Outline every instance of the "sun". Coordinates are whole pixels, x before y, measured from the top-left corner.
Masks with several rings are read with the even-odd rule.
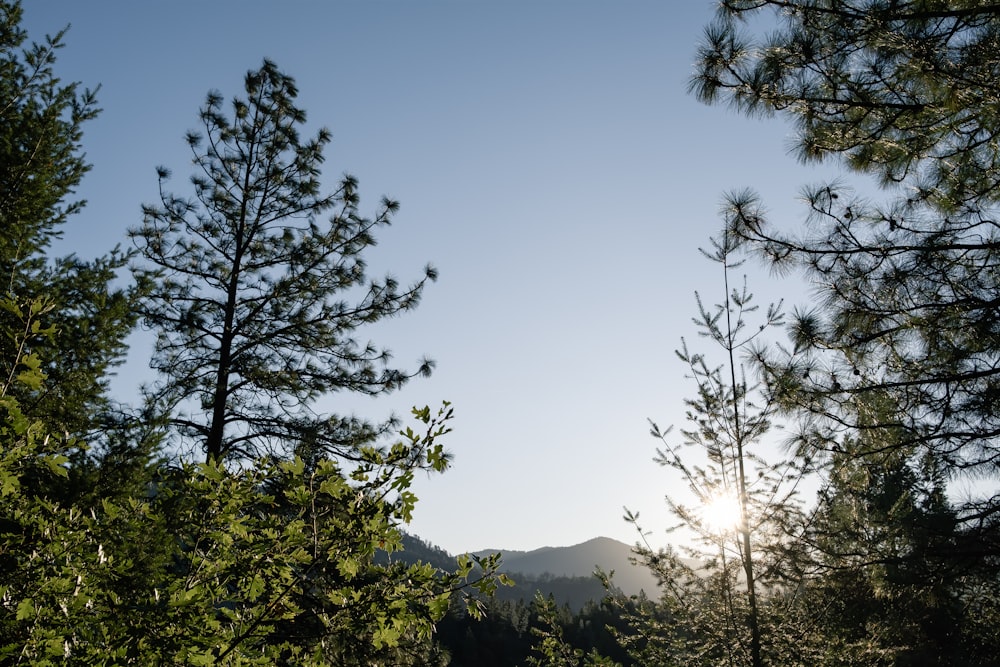
[[[702,508],[701,512],[702,518],[708,528],[721,533],[736,529],[740,523],[740,506],[738,500],[733,494],[725,492],[711,494]]]

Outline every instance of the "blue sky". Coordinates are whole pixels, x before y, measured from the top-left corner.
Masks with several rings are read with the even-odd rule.
[[[679,488],[681,481],[652,462],[656,442],[648,435],[647,419],[683,425],[683,398],[693,390],[673,352],[683,335],[693,341],[694,289],[710,300],[721,288],[719,272],[697,253],[719,226],[718,207],[724,192],[750,186],[760,191],[777,223],[796,224],[803,207],[795,200],[802,185],[824,179],[834,171],[801,166],[788,153],[790,129],[775,119],[746,119],[725,108],[706,107],[685,93],[698,41],[714,9],[708,0],[596,2],[587,0],[482,2],[474,1],[274,2],[229,0],[153,2],[47,0],[25,3],[25,25],[33,39],[72,24],[56,69],[63,78],[101,86],[102,115],[85,128],[85,150],[94,167],[79,190],[89,206],[68,225],[61,251],[93,256],[125,240],[125,230],[140,223],[140,204],[156,199],[156,165],[172,169],[174,190],[184,192],[191,159],[183,139],[209,89],[239,94],[244,73],[269,57],[297,80],[311,128],[326,126],[334,133],[323,173],[332,186],[344,171],[359,177],[363,211],[374,212],[383,193],[401,202],[401,210],[369,260],[374,274],[390,271],[405,282],[430,261],[442,274],[417,311],[366,332],[405,365],[426,354],[439,363],[434,376],[381,399],[333,396],[328,408],[375,417],[449,399],[458,414],[446,443],[456,461],[446,475],[417,480],[418,507],[411,531],[453,552],[492,547],[519,549],[575,544],[601,534],[633,543],[635,531],[621,519],[623,505],[640,512],[655,544],[667,542],[662,496]],[[147,379],[148,338],[140,336],[114,387],[125,400]],[[778,282],[751,267],[753,290],[764,297],[808,298],[798,278]]]

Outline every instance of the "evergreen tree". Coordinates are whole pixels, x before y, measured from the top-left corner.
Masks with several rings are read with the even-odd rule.
[[[145,262],[134,266],[135,276],[147,294],[140,311],[145,323],[158,333],[152,366],[164,376],[157,396],[171,413],[173,430],[203,451],[210,461],[297,450],[307,457],[323,454],[356,459],[360,448],[386,429],[348,417],[318,416],[312,410],[317,399],[340,390],[376,395],[402,386],[413,374],[388,366],[390,353],[352,338],[360,327],[416,307],[426,282],[437,275],[431,267],[411,286],[402,289],[394,278],[368,280],[363,253],[376,242],[375,231],[389,224],[398,203],[385,199],[373,219],[359,215],[356,179],[347,175],[333,192],[322,193],[319,172],[330,133],[323,128],[311,140],[299,137],[306,113],[295,105],[297,90],[293,80],[268,61],[245,77],[245,97],[232,100],[232,117],[225,116],[222,96],[211,92],[200,114],[205,133],[187,135],[197,173],[192,178],[194,197],[188,200],[162,190],[169,172],[160,168],[161,203],[144,207],[144,224],[130,233]],[[416,373],[429,374],[432,363],[424,359]]]
[[[125,349],[124,339],[135,322],[129,290],[111,287],[126,259],[116,250],[91,261],[71,256],[55,259],[50,256],[52,243],[85,202],[72,198],[88,168],[81,145],[83,125],[98,113],[94,93],[74,83],[63,84],[53,69],[65,31],[26,46],[27,35],[20,25],[22,11],[19,2],[0,1],[0,286],[0,290],[22,308],[41,300],[53,306],[46,311],[47,325],[55,326],[54,336],[31,341],[48,381],[43,388],[13,387],[22,410],[48,423],[53,433],[100,438],[99,429],[115,418],[106,397],[108,371],[120,361]],[[8,310],[0,313],[0,355],[11,360],[15,353],[11,346],[21,321]]]
[[[227,117],[220,94],[210,93],[200,115],[205,133],[187,135],[196,169],[191,200],[166,192],[167,172],[160,168],[161,203],[144,207],[144,225],[129,232],[143,260],[132,267],[144,296],[139,313],[158,334],[152,365],[164,378],[151,396],[153,405],[168,411],[171,430],[189,448],[202,449],[206,464],[182,467],[159,482],[153,507],[177,542],[154,596],[168,596],[167,610],[157,625],[156,640],[178,659],[238,665],[253,658],[268,663],[363,665],[437,664],[446,658],[431,640],[434,624],[444,616],[453,595],[469,585],[488,597],[505,578],[495,575],[500,558],[460,558],[455,573],[443,573],[429,565],[375,557],[401,548],[400,526],[410,521],[416,499],[409,489],[416,470],[443,472],[450,458],[433,440],[447,431],[448,405],[435,418],[428,409],[414,411],[428,431],[422,436],[407,428],[400,439],[383,447],[377,439],[395,424],[372,425],[351,417],[316,415],[316,400],[340,390],[376,395],[402,386],[413,374],[389,367],[389,352],[355,341],[356,329],[415,307],[434,269],[405,289],[392,278],[368,280],[363,256],[398,205],[386,199],[374,219],[359,215],[355,180],[348,175],[333,192],[322,192],[319,175],[329,131],[322,129],[311,139],[299,138],[306,114],[295,105],[295,82],[267,61],[245,77],[245,98],[235,98]],[[469,614],[480,614],[477,597],[466,596]],[[417,373],[428,373],[432,363],[423,361]]]
[[[798,127],[797,152],[803,161],[841,155],[852,168],[877,175],[885,185],[908,183],[940,207],[959,212],[963,203],[996,202],[999,196],[997,174],[1000,157],[997,147],[1000,113],[996,104],[1000,90],[1000,6],[987,2],[904,0],[720,0],[717,20],[707,28],[691,90],[705,102],[726,101],[747,114],[781,114]],[[762,25],[758,15],[773,9],[777,24],[755,35],[740,26]]]
[[[831,453],[844,436],[861,430],[886,429],[885,441],[921,457],[931,454],[946,479],[968,474],[995,483],[1000,385],[1000,334],[997,293],[1000,270],[1000,240],[995,223],[1000,197],[999,119],[992,101],[1000,97],[997,74],[1000,12],[995,6],[953,2],[827,2],[726,2],[720,20],[709,29],[693,87],[708,102],[724,96],[748,113],[782,112],[799,125],[799,151],[806,157],[843,156],[850,167],[878,175],[886,185],[886,203],[875,204],[838,185],[815,186],[806,193],[810,209],[806,233],[787,233],[769,227],[757,196],[746,191],[732,196],[731,232],[779,269],[801,269],[821,293],[823,310],[803,310],[794,323],[798,357],[762,356],[761,364],[784,389],[781,398],[789,409],[804,413],[802,443],[815,454]],[[975,549],[996,552],[996,497],[989,491],[958,506],[955,521]],[[780,27],[761,42],[741,33],[734,19],[780,4]],[[865,417],[866,396],[888,392],[895,408],[874,424]]]
[[[998,581],[992,563],[962,549],[963,534],[956,530],[955,513],[947,493],[947,481],[940,462],[931,453],[916,454],[912,445],[899,445],[910,438],[901,428],[894,432],[884,426],[873,430],[862,430],[841,440],[830,458],[827,478],[819,493],[813,518],[803,536],[804,547],[799,564],[806,573],[813,607],[804,614],[828,629],[827,634],[838,639],[840,654],[870,664],[991,664],[998,648],[994,637],[985,637],[974,630],[984,609],[971,613],[969,601],[982,594],[975,590],[984,585],[991,589]],[[864,418],[873,423],[887,422],[892,409],[891,395],[866,394]]]
[[[532,649],[533,655],[528,657],[526,664],[536,667],[621,667],[620,663],[602,655],[594,647],[587,651],[565,637],[567,627],[571,627],[572,621],[576,620],[566,606],[560,610],[551,596],[547,598],[538,593],[535,597],[532,607],[537,612],[538,624],[530,629],[537,640]],[[584,622],[582,613],[579,622]]]
[[[804,231],[790,232],[770,227],[757,196],[746,190],[730,197],[729,233],[780,271],[800,270],[818,292],[820,307],[795,314],[792,351],[762,350],[756,358],[783,409],[799,421],[796,454],[825,469],[828,476],[808,539],[819,574],[813,611],[829,609],[831,658],[878,664],[996,664],[994,640],[976,629],[995,614],[996,567],[1000,553],[1000,495],[996,495],[1000,391],[1000,333],[997,298],[1000,255],[996,221],[1000,206],[1000,121],[995,100],[1000,99],[1000,8],[987,3],[829,0],[756,1],[726,0],[706,35],[692,89],[705,102],[727,101],[749,114],[781,114],[799,128],[796,146],[802,160],[841,158],[848,168],[877,177],[885,200],[877,204],[836,183],[807,189],[808,217]],[[763,36],[743,28],[749,24],[771,8],[777,24]],[[959,483],[976,480],[966,493],[955,493]]]
[[[681,430],[682,444],[673,444],[665,431],[653,424],[651,433],[662,443],[656,461],[681,473],[695,504],[684,503],[673,493],[667,495],[668,506],[680,525],[691,532],[699,544],[679,551],[672,549],[654,550],[645,545],[637,553],[661,581],[661,598],[630,613],[636,634],[621,634],[622,641],[632,649],[633,657],[644,664],[702,664],[759,665],[780,661],[787,634],[775,612],[794,569],[787,556],[801,527],[802,516],[796,497],[796,486],[809,471],[787,459],[770,464],[760,451],[762,438],[770,431],[775,410],[769,387],[749,380],[740,356],[760,348],[760,336],[784,321],[780,305],[770,305],[755,327],[750,319],[758,309],[748,289],[731,285],[731,271],[741,265],[735,255],[735,240],[724,232],[720,240],[712,240],[712,251],[702,253],[722,268],[724,300],[708,309],[697,294],[699,335],[712,341],[721,351],[720,363],[714,363],[715,355],[692,352],[685,342],[676,355],[686,364],[698,390],[695,397],[686,400],[689,428]],[[629,513],[626,518],[638,526],[638,516]]]

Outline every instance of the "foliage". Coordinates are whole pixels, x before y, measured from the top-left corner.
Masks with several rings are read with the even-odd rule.
[[[483,615],[478,619],[471,618],[461,607],[453,607],[437,626],[437,640],[448,653],[450,667],[503,667],[507,665],[523,664],[530,652],[531,642],[530,627],[533,622],[533,615],[529,603],[522,600],[514,601],[492,598],[483,600]]]
[[[976,579],[984,584],[996,579],[992,566],[965,552],[962,535],[954,530],[956,513],[949,500],[940,462],[926,452],[919,459],[911,448],[897,444],[908,439],[907,433],[882,428],[875,431],[864,430],[843,440],[829,462],[827,483],[821,488],[813,521],[803,537],[808,547],[802,554],[801,567],[812,574],[810,584],[825,622],[839,628],[840,637],[861,659],[874,664],[906,664],[933,656],[935,662],[953,664],[978,664],[982,657],[993,654],[992,643],[968,631],[975,620],[968,610],[968,584]],[[892,408],[887,400],[877,404],[867,395],[869,411],[883,414]]]
[[[311,140],[299,137],[306,113],[295,105],[297,90],[293,79],[268,61],[245,77],[245,98],[234,98],[231,118],[224,113],[222,95],[211,92],[199,115],[205,132],[187,134],[197,172],[192,178],[194,198],[186,199],[163,190],[169,171],[160,167],[161,203],[144,207],[144,223],[130,234],[145,263],[133,265],[134,276],[147,293],[140,310],[146,324],[158,333],[152,366],[165,377],[156,396],[172,414],[172,427],[191,446],[202,448],[209,460],[225,460],[293,450],[305,457],[332,455],[350,459],[393,424],[377,427],[349,417],[318,416],[312,411],[317,399],[332,392],[349,391],[375,395],[401,387],[412,375],[388,366],[390,352],[357,342],[351,335],[360,327],[416,307],[426,282],[437,276],[430,266],[414,284],[401,289],[396,279],[368,280],[363,253],[376,242],[374,231],[389,224],[399,204],[385,198],[373,219],[360,216],[356,179],[347,175],[333,192],[322,193],[318,173],[331,132],[322,128]],[[416,372],[429,374],[432,363],[424,360]]]
[[[621,664],[629,667],[634,664],[618,646],[609,628],[624,626],[619,609],[600,602],[591,601],[578,610],[573,610],[567,605],[558,606],[554,597],[540,594],[538,600],[520,598],[516,600],[503,599],[498,596],[483,600],[484,614],[478,621],[468,616],[461,607],[453,607],[436,628],[440,644],[449,654],[449,664],[453,667],[500,667],[529,664],[531,660],[555,660],[557,655],[577,656],[582,660],[595,660],[604,654],[606,662],[597,664]],[[542,649],[542,641],[546,641],[546,648]]]
[[[902,430],[907,434],[897,445],[935,458],[946,476],[967,474],[995,479],[998,378],[995,362],[1000,345],[996,324],[997,236],[994,222],[998,197],[995,134],[999,125],[990,102],[998,93],[993,44],[1000,29],[1000,13],[994,8],[955,3],[879,2],[861,4],[834,2],[791,3],[766,51],[754,51],[729,20],[750,11],[750,3],[728,3],[718,24],[709,30],[696,83],[704,100],[732,91],[732,99],[749,110],[779,110],[801,125],[803,150],[819,142],[818,155],[843,154],[851,166],[901,182],[905,190],[886,190],[889,203],[876,205],[835,184],[807,190],[809,232],[799,235],[770,228],[756,196],[748,192],[732,195],[728,223],[747,248],[786,270],[801,269],[822,294],[824,310],[799,312],[793,327],[799,354],[795,362],[782,355],[761,358],[763,367],[788,389],[781,394],[788,407],[808,414],[802,442],[814,450],[829,453],[844,433],[873,429]],[[959,520],[970,530],[988,530],[989,500],[959,507]],[[864,415],[868,398],[888,392],[895,407],[882,425]],[[903,97],[916,108],[896,108]]]
[[[705,102],[727,100],[745,113],[781,113],[800,130],[796,145],[803,160],[839,157],[851,169],[878,177],[884,201],[876,203],[835,182],[805,190],[809,210],[804,231],[790,232],[771,226],[756,195],[747,190],[730,195],[726,229],[743,247],[781,271],[800,271],[817,292],[818,308],[799,311],[792,322],[792,348],[759,350],[755,360],[781,409],[799,422],[793,448],[800,460],[823,469],[826,477],[802,555],[806,619],[830,638],[825,652],[815,640],[816,657],[876,664],[995,664],[996,640],[979,632],[984,618],[992,617],[998,555],[997,434],[998,359],[997,270],[998,155],[997,75],[1000,12],[993,4],[956,2],[809,0],[787,2],[726,0],[706,34],[692,88]],[[761,37],[741,28],[770,8],[776,11],[777,27]]]
[[[709,356],[691,351],[685,342],[677,353],[697,386],[696,396],[686,400],[689,429],[681,429],[682,445],[673,444],[665,431],[653,424],[652,433],[662,444],[655,460],[681,474],[696,505],[685,504],[674,494],[667,494],[668,508],[683,526],[701,546],[684,548],[685,558],[675,549],[652,550],[647,543],[637,549],[638,556],[657,576],[661,585],[661,600],[641,605],[632,617],[641,638],[624,638],[642,664],[764,664],[782,642],[783,628],[774,628],[765,636],[765,610],[787,585],[788,554],[801,527],[802,514],[796,499],[797,485],[809,471],[789,459],[770,464],[760,450],[775,410],[769,387],[749,381],[739,354],[754,350],[763,334],[784,321],[779,305],[771,305],[755,327],[749,318],[758,310],[746,286],[730,287],[730,272],[741,265],[734,257],[735,243],[726,232],[703,254],[722,268],[724,302],[708,309],[697,294],[699,335],[712,341],[721,351],[721,363],[715,365]],[[628,512],[626,519],[638,526],[638,516]]]
[[[0,303],[5,314],[22,322],[21,331],[9,334],[12,356],[3,358],[2,380],[0,387],[0,491],[0,561],[4,583],[0,590],[0,601],[5,611],[0,622],[0,656],[8,662],[32,660],[31,664],[53,664],[45,661],[64,654],[64,643],[59,633],[45,627],[45,619],[78,614],[81,606],[74,604],[73,594],[80,589],[80,582],[67,571],[79,563],[87,563],[91,554],[78,548],[88,535],[77,527],[79,517],[38,493],[38,480],[48,478],[65,479],[67,458],[46,431],[46,425],[24,413],[15,394],[17,389],[38,391],[45,380],[40,357],[29,349],[40,340],[53,335],[53,329],[40,323],[52,308],[41,301],[20,304],[5,296]],[[54,533],[52,525],[75,526],[74,534]],[[33,651],[25,645],[26,638],[37,637],[38,651]]]
[[[954,0],[721,0],[717,20],[706,29],[691,90],[708,103],[724,100],[748,115],[780,113],[794,123],[800,133],[795,145],[802,160],[818,160],[833,154],[843,156],[852,168],[877,175],[883,184],[911,183],[935,205],[957,212],[961,203],[997,202],[998,139],[1000,82],[996,75],[1000,60],[1000,11],[995,4]],[[766,33],[755,35],[739,28],[771,8],[777,20]]]
[[[466,589],[467,613],[481,614],[480,596],[489,596],[506,578],[495,576],[500,556],[461,559],[459,571],[448,575],[425,564],[375,563],[376,551],[393,552],[402,545],[398,526],[410,518],[416,499],[409,490],[413,470],[423,466],[442,472],[448,463],[438,439],[447,432],[452,410],[447,404],[435,415],[427,408],[413,411],[424,433],[408,429],[386,453],[373,449],[347,472],[336,461],[267,460],[232,471],[215,462],[162,469],[142,496],[105,500],[86,508],[67,506],[45,492],[39,479],[68,477],[67,457],[49,450],[44,424],[27,418],[8,389],[17,384],[41,388],[44,379],[37,356],[22,353],[5,372],[0,399],[4,420],[0,427],[0,550],[4,581],[0,596],[5,612],[0,628],[0,655],[8,664],[272,664],[291,661],[303,665],[429,664],[440,652],[430,641],[434,627],[448,609],[455,594]],[[53,334],[38,323],[49,309],[37,302],[21,309],[8,300],[3,305],[26,320],[16,349],[25,350],[30,340]]]
[[[117,250],[90,261],[71,256],[52,260],[48,255],[53,240],[58,239],[67,220],[82,208],[84,202],[72,200],[74,191],[89,168],[81,148],[82,126],[97,114],[95,92],[61,82],[53,69],[64,31],[25,47],[27,35],[20,25],[22,11],[19,2],[0,1],[0,230],[0,290],[18,305],[44,298],[54,307],[48,311],[48,326],[54,327],[54,335],[31,341],[32,350],[49,380],[45,387],[22,385],[9,387],[24,410],[49,423],[53,433],[63,432],[84,437],[112,419],[106,395],[108,371],[120,361],[125,349],[124,339],[136,319],[130,308],[131,291],[111,286],[126,258]],[[11,342],[22,321],[8,309],[0,312],[0,355],[9,360],[15,357]]]
[[[231,471],[217,463],[185,464],[164,471],[146,497],[104,502],[83,512],[31,493],[31,475],[66,476],[65,457],[44,454],[41,424],[26,422],[12,397],[2,397],[6,416],[0,472],[4,502],[0,540],[5,558],[5,583],[0,596],[6,611],[0,653],[12,664],[228,664],[377,665],[427,664],[438,651],[431,643],[432,632],[450,606],[453,595],[468,587],[469,612],[480,613],[475,595],[489,595],[497,584],[498,556],[465,560],[458,571],[447,575],[424,564],[374,563],[376,550],[393,552],[401,545],[398,526],[412,511],[414,499],[408,489],[410,480],[376,455],[346,476],[335,461],[321,460],[309,467],[299,458]],[[444,409],[433,418],[427,410],[415,411],[427,430],[422,436],[409,431],[392,449],[413,459],[435,457],[442,450],[435,440],[445,432],[450,410]],[[38,378],[28,357],[20,381],[33,382]]]
[[[602,656],[595,649],[588,652],[574,646],[567,642],[563,625],[560,623],[558,607],[552,597],[547,598],[538,593],[533,604],[539,620],[539,625],[531,629],[537,639],[532,651],[538,655],[529,656],[527,664],[537,667],[620,667],[620,664]]]
[[[175,197],[164,195],[164,209],[147,209],[156,245],[158,213],[183,228],[180,209],[210,229],[235,211],[220,180],[248,139],[254,146],[246,175],[242,212],[260,224],[276,223],[268,214],[288,214],[278,235],[285,243],[268,243],[263,227],[225,247],[249,259],[230,273],[276,289],[270,296],[259,290],[240,303],[262,324],[275,308],[289,307],[283,325],[260,332],[259,347],[232,349],[224,380],[239,374],[233,392],[252,386],[240,401],[242,431],[227,442],[216,441],[205,463],[156,460],[162,407],[175,408],[191,376],[164,386],[163,400],[129,425],[114,417],[104,396],[108,371],[124,351],[123,339],[135,318],[131,291],[109,288],[126,257],[116,251],[89,264],[72,257],[51,263],[46,253],[64,221],[82,205],[68,200],[87,168],[80,151],[80,125],[96,113],[92,94],[58,82],[52,67],[62,34],[21,52],[20,6],[0,3],[0,90],[4,123],[0,131],[0,219],[0,266],[9,283],[0,300],[0,576],[0,661],[4,664],[443,665],[448,657],[433,641],[434,626],[460,598],[469,616],[482,616],[482,601],[507,580],[496,574],[500,555],[462,559],[452,573],[393,559],[416,504],[411,488],[415,471],[443,472],[451,459],[438,440],[449,430],[452,408],[413,410],[419,428],[407,428],[386,445],[373,444],[377,429],[348,420],[310,420],[289,407],[335,388],[378,392],[399,386],[408,376],[397,370],[373,371],[388,354],[358,347],[348,337],[356,326],[415,306],[425,279],[400,293],[391,279],[362,288],[365,266],[357,253],[375,242],[371,233],[396,207],[389,202],[374,222],[357,216],[353,178],[331,196],[318,195],[317,174],[328,132],[302,145],[295,129],[305,116],[291,104],[295,84],[269,64],[248,78],[252,101],[236,108],[236,129],[227,128],[214,96],[203,113],[212,147],[203,156],[204,179],[195,179],[196,192],[216,208],[202,217]],[[190,282],[176,280],[198,248],[222,247],[180,237],[167,240],[192,254],[161,254],[182,264],[135,270],[143,290],[150,290],[142,315],[170,323],[170,300],[203,305],[197,271]],[[176,354],[196,377],[201,338],[189,339],[163,335],[157,360]],[[279,456],[265,456],[255,437],[290,446]],[[313,216],[338,206],[330,231],[320,232]],[[352,307],[332,302],[338,289],[362,296]],[[287,421],[281,423],[268,408],[267,396],[274,396]],[[251,432],[269,419],[288,428]],[[337,370],[317,369],[337,355],[343,358]],[[255,362],[289,362],[272,372]],[[235,321],[241,336],[255,323]],[[280,260],[290,261],[287,275],[279,275]],[[165,286],[192,290],[171,296]],[[211,311],[187,308],[194,317]]]

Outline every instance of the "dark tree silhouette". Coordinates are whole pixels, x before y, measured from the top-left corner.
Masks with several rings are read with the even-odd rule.
[[[232,118],[224,114],[222,96],[211,92],[200,114],[205,134],[190,133],[187,138],[194,156],[193,199],[185,199],[162,190],[169,171],[160,168],[161,203],[144,207],[144,224],[130,233],[145,262],[133,267],[136,278],[147,294],[140,314],[158,336],[152,366],[165,377],[157,396],[172,412],[172,425],[214,461],[293,449],[310,456],[318,452],[350,458],[379,431],[379,427],[348,417],[317,415],[312,408],[319,397],[343,390],[376,395],[400,387],[414,374],[388,366],[390,352],[352,338],[360,327],[416,307],[426,282],[437,276],[430,266],[414,284],[402,289],[395,279],[368,280],[363,253],[376,243],[375,230],[389,224],[398,204],[385,198],[373,219],[359,215],[356,179],[346,175],[333,192],[321,191],[319,172],[330,133],[324,128],[308,141],[299,137],[306,113],[294,105],[297,92],[293,79],[266,60],[261,68],[246,74],[245,97],[232,100]],[[415,372],[429,374],[432,363],[424,359]]]

